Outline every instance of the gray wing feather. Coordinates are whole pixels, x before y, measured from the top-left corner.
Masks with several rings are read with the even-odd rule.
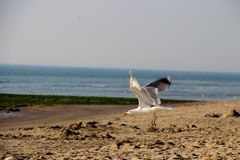
[[[144,89],[155,102],[155,103],[159,105],[161,104],[161,99],[160,101],[159,95],[158,93],[166,90],[170,87],[171,83],[171,81],[170,77],[165,77],[149,83],[143,87]]]
[[[166,90],[170,87],[171,83],[171,81],[170,77],[164,77],[166,78],[162,78],[155,81],[151,82],[144,86],[148,88],[149,87],[157,88],[159,92],[165,91]]]
[[[143,87],[144,90],[148,93],[151,98],[152,96],[152,98],[155,102],[155,104],[160,105],[161,103],[160,98],[159,100],[158,89],[157,88],[151,87]]]

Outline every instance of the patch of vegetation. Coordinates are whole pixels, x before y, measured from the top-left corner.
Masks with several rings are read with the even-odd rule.
[[[128,98],[108,97],[102,97],[82,96],[67,96],[47,95],[33,95],[13,94],[0,94],[0,108],[5,106],[6,107],[13,106],[20,107],[26,105],[30,106],[31,105],[44,105],[65,104],[77,104],[98,105],[104,105],[108,104],[115,105],[128,105],[133,104],[137,106],[138,102],[137,98]],[[161,101],[164,103],[177,103],[192,102],[194,101],[178,100],[165,100],[167,99]]]

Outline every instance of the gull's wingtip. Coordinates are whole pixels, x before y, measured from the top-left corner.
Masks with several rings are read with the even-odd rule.
[[[132,71],[133,70],[129,70],[129,76],[130,78],[135,76],[133,74]]]
[[[171,81],[171,77],[169,76],[167,76],[167,80],[170,81]]]
[[[130,68],[129,73],[129,75],[132,75],[132,70]]]
[[[171,77],[169,76],[167,76],[167,79],[169,83],[169,88],[172,83]]]

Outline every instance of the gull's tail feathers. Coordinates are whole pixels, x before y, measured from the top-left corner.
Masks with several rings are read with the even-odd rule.
[[[173,108],[174,107],[166,106],[159,106],[158,105],[159,109],[166,110],[172,110]]]

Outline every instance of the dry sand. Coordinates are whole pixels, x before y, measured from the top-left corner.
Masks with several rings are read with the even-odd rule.
[[[172,111],[163,111],[158,114],[157,129],[149,129],[152,116],[148,115],[144,116],[123,116],[122,113],[133,107],[131,106],[113,106],[79,105],[22,107],[20,112],[5,114],[1,113],[0,118],[0,159],[14,158],[19,159],[57,159],[61,160],[80,159],[174,159],[183,160],[187,159],[214,160],[226,160],[233,159],[240,160],[240,118],[232,116],[230,112],[233,108],[240,112],[240,102],[197,102],[199,103],[175,104]]]

